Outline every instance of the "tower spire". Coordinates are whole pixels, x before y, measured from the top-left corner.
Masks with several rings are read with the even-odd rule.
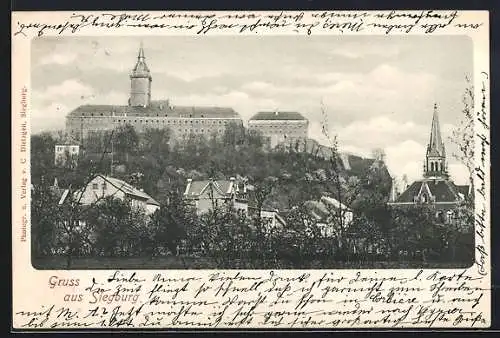
[[[151,97],[151,83],[152,79],[150,71],[145,61],[145,55],[143,45],[141,40],[136,63],[130,74],[131,86],[129,105],[134,106],[139,106],[146,107],[150,105]]]
[[[434,106],[433,118],[432,121],[430,139],[429,144],[429,148],[440,154],[445,155],[443,154],[444,150],[444,146],[442,141],[440,127],[437,107],[437,103],[435,103]]]
[[[446,158],[445,149],[441,134],[438,114],[437,103],[435,103],[434,107],[429,143],[427,149],[426,156],[426,160],[424,166],[424,176],[429,177],[447,177],[446,168]]]
[[[143,63],[145,58],[144,54],[143,43],[141,40],[140,45],[138,56],[139,61],[143,61]]]

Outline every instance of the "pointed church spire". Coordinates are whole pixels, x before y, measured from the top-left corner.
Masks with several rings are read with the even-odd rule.
[[[438,113],[437,109],[437,105],[435,102],[434,107],[433,117],[432,121],[430,138],[429,145],[429,150],[435,154],[444,155],[444,147],[441,136]]]
[[[429,177],[447,177],[446,169],[446,157],[444,143],[443,143],[440,129],[438,112],[437,108],[437,104],[435,102],[432,121],[430,137],[426,155],[426,160],[424,164],[424,176]]]

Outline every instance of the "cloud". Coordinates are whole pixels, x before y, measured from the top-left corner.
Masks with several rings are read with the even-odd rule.
[[[396,143],[401,142],[413,136],[418,137],[427,134],[427,127],[421,125],[417,125],[411,121],[401,122],[396,121],[391,115],[374,116],[367,120],[358,120],[346,126],[342,126],[338,131],[339,140],[344,143],[350,144],[366,148],[386,148]]]
[[[39,60],[39,64],[44,65],[54,64],[58,65],[62,65],[69,64],[75,61],[77,57],[78,56],[74,53],[69,52],[71,53],[54,53],[47,55],[43,57]]]
[[[462,185],[468,185],[469,183],[469,173],[466,167],[463,165],[459,163],[451,163],[449,164],[448,165],[448,169],[449,173],[453,180],[455,184]]]
[[[43,95],[44,98],[49,99],[59,97],[66,97],[70,96],[83,97],[83,98],[88,97],[94,95],[93,88],[82,83],[76,79],[69,79],[57,85],[48,86]]]
[[[267,110],[276,108],[277,103],[274,99],[260,98],[255,98],[245,92],[234,90],[222,95],[212,94],[195,94],[175,97],[171,101],[173,105],[202,106],[209,106],[230,107],[239,113],[244,121],[246,121],[258,111],[261,110]]]
[[[33,107],[31,114],[31,133],[37,133],[43,131],[59,130],[64,129],[65,123],[65,117],[68,111],[69,107],[59,102],[55,102],[45,107]]]
[[[396,142],[389,146],[385,147],[386,159],[386,163],[391,173],[391,175],[401,177],[406,174],[408,178],[411,181],[422,177],[423,162],[425,158],[426,147],[420,143],[410,139],[400,142]]]
[[[335,47],[328,52],[333,55],[344,57],[350,59],[358,59],[366,57],[374,56],[389,57],[394,57],[399,55],[400,51],[398,47],[393,45],[391,46],[381,46],[380,44],[372,43],[366,43],[362,44],[356,43],[347,43],[340,47]]]

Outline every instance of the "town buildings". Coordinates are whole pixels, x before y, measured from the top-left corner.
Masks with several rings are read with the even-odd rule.
[[[433,115],[429,142],[428,144],[423,167],[423,178],[414,182],[402,193],[398,195],[393,191],[391,195],[391,200],[388,204],[394,207],[400,207],[416,205],[429,205],[434,207],[436,211],[436,215],[444,222],[451,221],[455,207],[466,199],[469,193],[469,186],[461,186],[455,185],[449,176],[447,164],[445,147],[441,135],[437,105],[435,105]]]
[[[172,131],[174,140],[179,140],[193,134],[207,136],[223,134],[226,127],[232,124],[242,125],[243,121],[238,113],[231,108],[221,107],[173,106],[169,100],[160,100],[156,101],[151,99],[152,83],[152,77],[151,72],[146,63],[146,58],[142,46],[140,47],[136,63],[130,74],[130,93],[127,105],[81,105],[66,116],[66,133],[78,140],[82,140],[92,133],[110,130],[126,124],[133,126],[137,132],[142,132],[148,129],[159,129],[168,128]]]
[[[260,210],[260,217],[266,230],[270,230],[279,227],[285,227],[285,221],[279,214],[278,210],[264,207],[258,208],[253,200],[252,195],[253,186],[248,184],[245,180],[240,180],[232,177],[228,180],[197,180],[188,179],[184,194],[184,198],[196,211],[198,215],[200,215],[216,208],[232,208],[235,212],[250,218],[259,217]]]
[[[260,132],[263,136],[268,145],[272,148],[281,143],[293,143],[294,141],[305,140],[308,136],[309,121],[297,112],[292,112],[277,111],[273,112],[259,112],[249,119],[248,124],[249,130],[254,130]]]

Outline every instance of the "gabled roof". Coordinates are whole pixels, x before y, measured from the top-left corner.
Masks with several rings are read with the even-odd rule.
[[[240,118],[240,115],[232,108],[212,106],[170,106],[167,99],[161,101],[152,101],[150,105],[146,107],[139,106],[117,105],[93,105],[89,104],[79,106],[67,115],[68,118],[80,117],[101,116],[105,117],[114,116],[118,117],[122,116],[135,117],[161,117],[184,118]]]
[[[305,202],[304,205],[312,216],[318,220],[323,220],[327,218],[331,213],[332,206],[336,210],[341,210],[347,212],[351,211],[349,207],[335,199],[331,197],[323,196],[320,201],[310,200]]]
[[[444,202],[455,202],[461,199],[459,194],[460,190],[454,183],[448,180],[443,179],[439,179],[435,180],[430,179],[428,180],[419,180],[414,182],[398,197],[394,203],[414,203],[414,197],[419,195],[420,192],[424,190],[430,192],[431,196],[435,197],[435,203]]]
[[[307,120],[300,113],[296,112],[287,112],[280,111],[276,112],[259,112],[254,115],[254,116],[249,119],[251,120]]]
[[[223,180],[202,180],[200,181],[192,181],[188,182],[184,195],[187,197],[191,197],[195,198],[201,195],[208,189],[211,187],[213,188],[215,193],[216,192],[222,195],[227,195],[231,193],[233,188],[233,181]]]
[[[116,188],[119,190],[123,191],[125,194],[136,197],[140,199],[146,200],[153,199],[149,195],[142,191],[136,188],[124,181],[119,179],[107,176],[99,175],[98,175],[111,184]]]
[[[104,180],[112,185],[117,189],[121,191],[126,195],[135,199],[143,200],[148,204],[157,205],[161,204],[158,202],[145,192],[140,190],[136,188],[124,181],[116,178],[99,174],[94,177],[89,183],[86,187],[75,192],[75,200],[78,200],[80,195],[90,184],[95,178],[100,177],[104,179]],[[67,194],[60,200],[59,204],[63,203],[67,196]]]
[[[333,206],[334,208],[349,211],[350,209],[350,208],[344,204],[334,198],[326,196],[324,196],[321,198],[321,202],[326,205]]]

